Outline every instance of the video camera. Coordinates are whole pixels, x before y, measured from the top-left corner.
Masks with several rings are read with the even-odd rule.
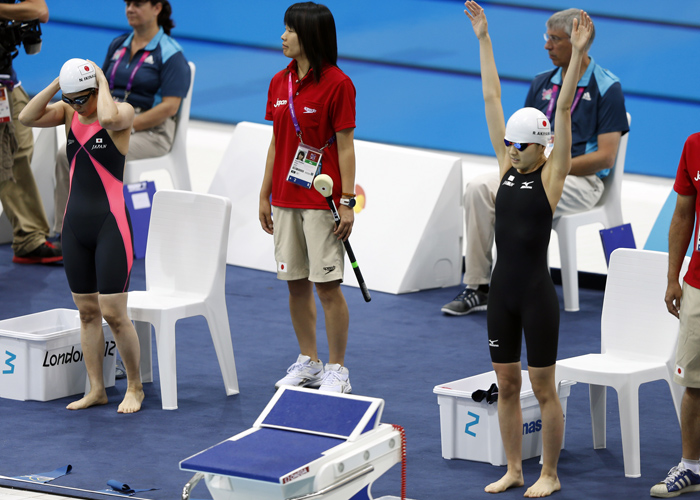
[[[11,67],[12,61],[19,53],[18,47],[23,44],[25,51],[29,56],[40,52],[42,43],[40,23],[37,19],[30,21],[0,21],[0,73],[7,73]]]

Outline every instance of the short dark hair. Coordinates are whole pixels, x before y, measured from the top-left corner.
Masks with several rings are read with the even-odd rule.
[[[314,74],[314,79],[318,82],[320,78],[323,63],[337,66],[337,40],[335,22],[332,14],[327,6],[311,2],[300,2],[290,6],[285,13],[284,20],[285,25],[296,32],[302,49],[308,59]]]

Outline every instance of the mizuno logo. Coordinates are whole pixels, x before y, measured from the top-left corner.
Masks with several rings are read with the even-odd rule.
[[[535,181],[525,181],[527,182],[522,182],[520,189],[532,189],[532,188],[531,184]]]

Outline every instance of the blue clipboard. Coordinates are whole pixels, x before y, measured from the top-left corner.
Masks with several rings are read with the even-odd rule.
[[[134,255],[136,259],[141,259],[145,257],[152,202],[156,189],[154,181],[146,181],[137,183],[127,184],[123,188],[125,203],[128,209],[133,231],[134,249]]]
[[[615,249],[620,248],[631,248],[635,250],[636,246],[632,229],[631,224],[627,223],[622,225],[611,228],[600,230],[601,239],[606,261],[606,265],[609,265],[610,256]]]

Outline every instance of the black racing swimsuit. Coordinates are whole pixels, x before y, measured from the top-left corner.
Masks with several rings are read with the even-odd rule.
[[[497,249],[496,264],[492,276],[488,300],[487,321],[491,359],[495,363],[514,363],[520,361],[523,329],[526,343],[528,366],[547,367],[556,363],[559,323],[559,303],[548,268],[547,253],[552,227],[552,210],[541,180],[542,168],[527,174],[521,174],[513,167],[503,177],[497,193],[495,209],[495,238]]]
[[[64,267],[71,291],[78,294],[96,293],[109,294],[127,292],[133,260],[133,242],[131,225],[123,194],[123,177],[125,156],[120,153],[106,130],[97,121],[88,125],[80,124],[78,113],[74,113],[67,141],[67,154],[70,166],[70,190],[62,230],[62,243]]]

